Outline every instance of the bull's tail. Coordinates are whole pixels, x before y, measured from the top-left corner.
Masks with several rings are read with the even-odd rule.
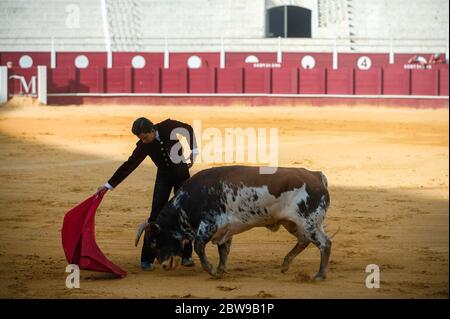
[[[340,225],[337,230],[330,236],[331,239],[335,237],[339,231],[340,229]]]
[[[341,227],[339,225],[338,228],[333,234],[328,236],[330,239],[334,238],[338,233],[339,232]],[[326,227],[324,224],[324,228],[326,231]]]
[[[326,188],[328,188],[328,181],[326,177],[323,173],[324,172],[320,172],[321,179],[323,184],[325,187]]]

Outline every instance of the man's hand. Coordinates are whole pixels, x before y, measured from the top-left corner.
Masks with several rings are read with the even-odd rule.
[[[106,193],[109,189],[104,185],[100,186],[97,190],[96,195],[103,193]]]

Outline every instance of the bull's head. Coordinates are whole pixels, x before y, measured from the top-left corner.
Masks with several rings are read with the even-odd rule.
[[[178,266],[180,258],[182,254],[185,242],[182,237],[178,232],[170,231],[165,231],[162,227],[157,224],[152,222],[150,223],[147,222],[140,225],[137,231],[135,242],[136,247],[143,232],[144,234],[144,244],[148,247],[155,251],[157,260],[165,270],[174,269]]]

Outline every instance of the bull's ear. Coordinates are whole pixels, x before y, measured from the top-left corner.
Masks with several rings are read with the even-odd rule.
[[[149,233],[152,235],[158,235],[160,232],[160,226],[158,224],[151,222],[149,225]]]

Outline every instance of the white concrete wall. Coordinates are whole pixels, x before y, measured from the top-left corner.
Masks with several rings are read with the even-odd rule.
[[[0,3],[0,49],[7,45],[14,46],[18,46],[24,49],[34,48],[38,50],[50,49],[51,37],[68,39],[75,44],[71,49],[85,45],[85,44],[102,45],[104,33],[102,27],[100,1],[96,0],[1,0]],[[55,42],[57,47],[62,42],[57,40]]]
[[[164,37],[169,37],[169,48],[174,51],[220,51],[220,37],[225,37],[225,47],[227,51],[277,50],[278,40],[265,38],[266,9],[278,5],[297,5],[312,9],[312,27],[313,39],[283,39],[283,51],[331,51],[334,39],[338,39],[341,51],[356,52],[361,51],[388,52],[388,40],[391,35],[398,39],[411,38],[415,40],[402,41],[402,52],[445,50],[445,40],[448,36],[448,0],[105,0],[107,11],[107,24],[113,51],[164,51]],[[97,0],[0,0],[0,50],[50,50],[50,38],[55,36],[55,49],[60,50],[77,50],[96,51],[105,49],[104,29],[102,24],[101,1]],[[79,9],[79,27],[70,27],[73,5]],[[363,40],[367,38],[384,40]]]
[[[265,27],[265,5],[264,0],[185,0],[181,1],[177,0],[147,0],[140,2],[142,6],[140,11],[142,15],[142,35],[145,37],[173,37],[177,38],[190,37],[200,37],[204,38],[213,37],[247,37],[260,38],[264,36]]]

